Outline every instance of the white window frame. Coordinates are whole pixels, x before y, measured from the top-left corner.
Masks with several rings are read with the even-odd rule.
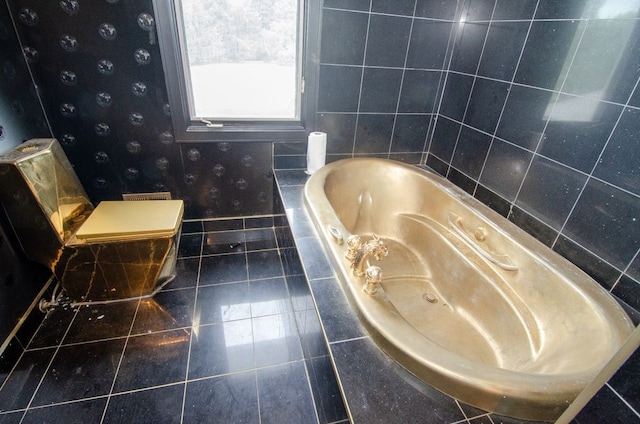
[[[197,142],[263,141],[281,141],[304,140],[309,132],[314,131],[317,99],[318,61],[312,59],[319,57],[321,0],[301,0],[302,47],[300,115],[298,119],[285,120],[281,119],[246,119],[220,120],[192,117],[190,107],[193,103],[189,76],[184,33],[180,8],[175,5],[181,0],[153,0],[154,9],[169,103],[170,107],[175,139],[179,143]]]

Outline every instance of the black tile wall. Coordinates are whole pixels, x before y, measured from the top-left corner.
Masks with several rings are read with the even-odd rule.
[[[529,28],[529,23],[520,21],[513,22],[505,21],[497,21],[492,23],[488,32],[487,37],[486,44],[482,53],[482,59],[479,64],[478,74],[490,78],[506,81],[510,81],[514,74]]]
[[[426,163],[579,266],[634,310],[640,310],[640,274],[637,266],[640,255],[640,193],[639,102],[638,32],[640,28],[640,1],[605,8],[602,3],[582,1],[556,2],[549,0],[510,2],[505,0],[463,1],[464,22],[458,23],[442,101],[427,153]],[[620,371],[579,416],[579,422],[639,420],[637,413],[625,406],[635,401],[628,388],[638,388],[640,381],[637,374]],[[614,380],[620,386],[612,389]]]
[[[497,194],[512,205],[510,218],[554,249],[563,236],[582,247],[584,254],[570,258],[579,266],[590,270],[594,261],[601,260],[618,271],[618,280],[627,276],[638,283],[640,276],[631,266],[640,249],[637,221],[640,212],[638,164],[638,109],[631,102],[640,75],[636,58],[639,2],[623,7],[608,9],[592,8],[588,2],[576,1],[560,5],[546,1],[522,3],[517,7],[506,1],[465,2],[462,9],[466,20],[459,24],[452,45],[452,61],[447,73],[445,90],[428,153],[448,165],[445,175],[458,171],[476,182],[476,186]],[[599,281],[615,294],[617,285]],[[638,309],[637,295],[630,305]]]
[[[418,163],[421,158],[439,101],[439,87],[447,61],[447,49],[458,2],[442,2],[405,0],[400,2],[368,1],[324,2],[322,24],[317,130],[328,133],[328,161],[359,155],[372,155]]]
[[[531,86],[552,89],[559,89],[564,75],[560,75],[567,64],[567,60],[571,59],[575,53],[576,45],[573,40],[584,31],[585,24],[581,21],[575,20],[542,21],[534,20],[531,25],[524,49],[516,71],[515,82]]]

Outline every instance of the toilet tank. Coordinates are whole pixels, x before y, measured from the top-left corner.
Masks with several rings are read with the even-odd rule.
[[[91,212],[93,207],[86,194],[63,150],[55,138],[29,140],[0,156],[0,202],[25,253],[29,258],[50,268],[57,261],[60,250]]]

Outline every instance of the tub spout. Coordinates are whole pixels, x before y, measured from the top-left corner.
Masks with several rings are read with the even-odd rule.
[[[351,236],[347,239],[348,249],[346,257],[351,263],[351,268],[354,275],[360,277],[365,274],[365,266],[367,266],[368,260],[371,256],[375,257],[379,262],[383,257],[388,255],[388,250],[386,244],[378,237],[374,234],[372,239],[364,243],[360,243],[360,237],[356,235]]]

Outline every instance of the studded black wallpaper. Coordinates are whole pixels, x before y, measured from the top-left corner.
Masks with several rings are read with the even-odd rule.
[[[0,154],[18,145],[23,141],[35,137],[52,136],[32,80],[8,11],[6,3],[2,2],[0,6],[0,141]]]
[[[45,115],[41,106],[17,37],[5,2],[0,2],[0,154],[18,145],[23,141],[34,137],[51,136]],[[27,259],[20,248],[19,242],[13,235],[2,211],[0,211],[0,345],[10,335],[51,274],[43,267]],[[13,356],[10,352],[21,353],[19,342],[14,337],[0,358],[0,375]],[[23,342],[27,336],[29,325],[24,325],[25,330],[19,333]]]
[[[26,60],[41,91],[41,99],[54,136],[58,138],[92,201],[119,199],[123,193],[170,191],[173,197],[185,199],[185,218],[204,218],[272,213],[271,143],[228,144],[176,144],[174,138],[151,0],[62,0],[56,1],[8,0]],[[50,136],[47,126],[32,123],[39,136]]]

